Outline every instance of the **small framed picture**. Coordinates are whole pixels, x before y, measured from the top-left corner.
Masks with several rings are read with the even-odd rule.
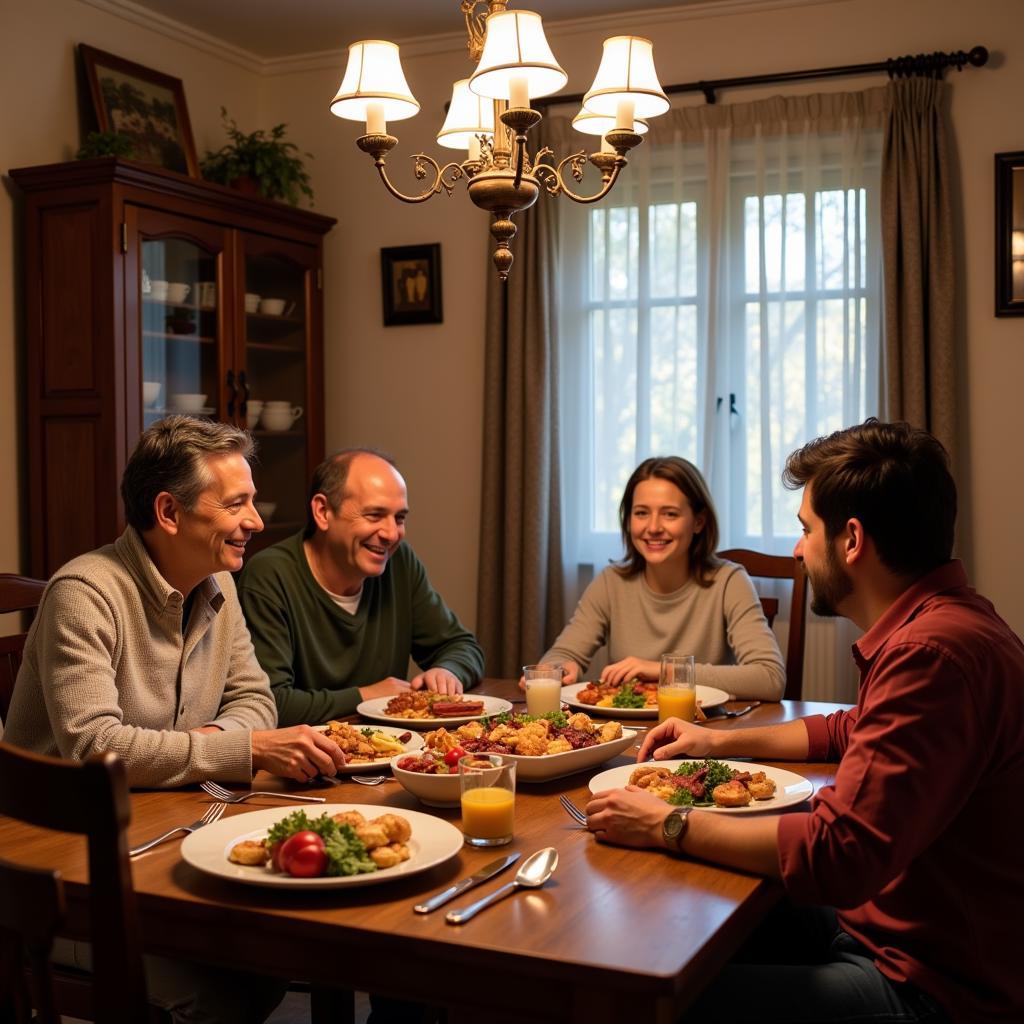
[[[135,145],[134,159],[195,177],[199,176],[198,163],[181,80],[80,43],[79,48],[100,132],[111,132],[128,137]]]
[[[436,323],[443,322],[440,242],[424,245],[381,248],[381,259],[384,326]]]
[[[996,250],[996,316],[1024,316],[1024,151],[996,154],[995,165],[996,224],[995,228]]]

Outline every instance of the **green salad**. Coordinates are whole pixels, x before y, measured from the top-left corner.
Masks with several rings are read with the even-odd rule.
[[[618,692],[612,700],[612,706],[620,708],[644,708],[646,705],[646,696],[642,693],[638,693],[635,688],[633,682],[627,682],[621,686]]]
[[[703,780],[704,788],[704,798],[696,799],[690,790],[682,786],[676,789],[668,799],[668,803],[679,806],[705,807],[715,805],[711,795],[718,785],[731,781],[737,773],[723,762],[711,759],[698,762],[687,762],[680,765],[673,774],[683,777],[691,777],[697,774],[703,769],[707,768],[707,773]]]
[[[304,810],[297,810],[272,826],[267,835],[266,844],[269,849],[300,832],[312,831],[323,839],[328,864],[326,872],[327,876],[348,876],[377,871],[378,867],[370,857],[364,844],[348,824],[340,825],[325,813],[316,818],[309,818]]]

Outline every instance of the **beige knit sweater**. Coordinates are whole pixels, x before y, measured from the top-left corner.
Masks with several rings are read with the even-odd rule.
[[[662,654],[675,652],[695,655],[697,683],[722,689],[735,697],[776,701],[782,697],[785,686],[785,670],[778,644],[765,618],[759,598],[747,573],[739,564],[723,561],[716,571],[710,587],[702,588],[692,579],[670,595],[656,594],[645,582],[642,573],[625,578],[611,567],[604,569],[586,589],[572,617],[542,661],[571,658],[581,669],[581,679],[598,648],[607,644],[609,663],[632,657],[658,662]]]
[[[197,587],[186,633],[182,635],[182,595],[163,580],[137,533],[130,527],[112,544],[72,560],[52,577],[30,631],[9,712],[4,740],[39,753],[80,760],[95,752],[114,749],[125,761],[130,785],[137,787],[172,787],[205,779],[246,781],[252,778],[250,731],[275,727],[276,712],[267,677],[258,665],[229,573],[213,575]],[[189,731],[213,723],[223,731],[202,734]]]

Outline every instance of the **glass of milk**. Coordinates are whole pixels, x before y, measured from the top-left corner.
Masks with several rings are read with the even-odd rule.
[[[562,664],[558,663],[545,663],[523,666],[523,676],[525,683],[527,712],[531,717],[561,711]]]

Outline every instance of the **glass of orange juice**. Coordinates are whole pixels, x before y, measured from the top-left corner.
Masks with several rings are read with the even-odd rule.
[[[659,723],[670,717],[677,717],[687,721],[693,721],[696,713],[696,693],[694,655],[666,654],[661,657],[658,690]]]
[[[515,762],[496,754],[467,754],[459,760],[462,824],[465,844],[476,846],[497,846],[509,843],[513,836],[515,793]]]

